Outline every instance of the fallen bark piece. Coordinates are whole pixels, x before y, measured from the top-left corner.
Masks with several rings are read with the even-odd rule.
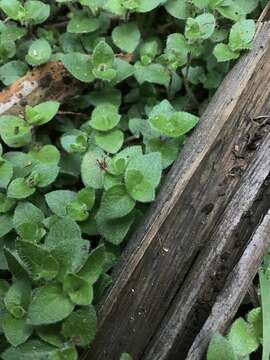
[[[177,347],[178,331],[183,329],[183,322],[175,330],[165,326],[177,308],[175,301],[187,285],[186,280],[188,275],[201,259],[204,249],[213,242],[212,234],[237,191],[245,174],[254,164],[263,153],[258,153],[259,146],[264,142],[263,127],[252,118],[270,113],[270,89],[268,85],[270,80],[270,24],[264,23],[259,26],[253,49],[242,58],[228,75],[214,97],[203,116],[198,127],[188,141],[181,155],[167,177],[155,203],[151,208],[144,222],[132,237],[114,274],[114,282],[99,306],[99,330],[96,340],[86,358],[93,360],[118,360],[122,352],[127,351],[136,359],[154,360],[184,358],[188,351],[184,354],[181,347]],[[227,266],[226,275],[232,270],[242,254],[250,234],[246,232],[243,241]],[[213,293],[210,305],[193,326],[200,329],[207,318],[220,288]],[[259,195],[262,184],[268,174],[268,164],[265,168],[254,193],[254,199]],[[228,250],[236,244],[228,236]],[[160,337],[165,327],[168,331],[169,337]],[[169,357],[171,346],[173,349],[178,357]],[[264,207],[256,212],[255,223],[260,213],[265,211]],[[190,325],[194,319],[188,318],[184,320]],[[218,285],[218,278],[214,278],[213,285]],[[187,342],[191,345],[196,333]],[[220,282],[221,287],[225,284],[226,277]],[[254,207],[248,202],[247,210]],[[259,179],[254,175],[254,182]]]
[[[9,87],[0,92],[0,115],[7,114],[5,113],[16,115],[23,114],[24,108],[27,104],[31,105],[35,105],[43,101],[50,100],[56,100],[62,102],[67,98],[76,94],[82,87],[81,83],[72,78],[60,61],[52,61],[43,66],[35,68]]]
[[[190,349],[186,360],[200,360],[206,351],[208,344],[213,334],[217,331],[223,333],[231,323],[244,297],[248,287],[257,273],[264,256],[270,245],[270,212],[268,212],[252,237],[251,241],[245,250],[241,258],[229,277],[223,289],[217,299],[213,307],[210,315],[199,333],[196,337]]]

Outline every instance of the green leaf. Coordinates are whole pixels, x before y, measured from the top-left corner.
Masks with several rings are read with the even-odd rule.
[[[97,281],[103,272],[105,270],[103,270],[106,258],[105,257],[105,247],[104,245],[100,245],[90,253],[86,262],[80,271],[79,270],[78,276],[79,276],[87,281],[91,285],[97,282]]]
[[[59,173],[60,168],[57,165],[53,164],[39,164],[35,165],[31,173],[26,180],[28,185],[32,187],[33,186],[43,188],[41,187],[46,187],[53,183],[57,177]]]
[[[141,36],[139,29],[136,23],[135,22],[131,22],[129,23],[120,25],[114,28],[113,32],[112,33],[112,39],[115,45],[123,51],[127,52],[128,53],[132,53],[136,49],[139,44]]]
[[[134,209],[135,205],[135,201],[131,198],[126,189],[124,185],[117,185],[104,192],[101,201],[100,207],[98,212],[98,216],[106,220],[110,220],[119,218],[123,217],[127,215]],[[114,205],[117,204],[117,206]]]
[[[120,360],[133,360],[133,358],[127,353],[123,353],[120,358]]]
[[[32,223],[42,223],[44,219],[44,215],[42,211],[37,207],[31,203],[26,201],[24,202],[20,202],[17,206],[15,210],[13,220],[14,226],[16,229],[20,227],[23,224],[31,222]]]
[[[6,161],[5,161],[0,158],[0,188],[7,188],[8,185],[13,176],[13,166],[10,162]]]
[[[168,100],[164,100],[154,106],[149,114],[149,117],[152,118],[156,116],[161,114],[167,117],[169,117],[175,113],[175,109],[174,108]],[[144,136],[146,135],[144,131],[141,131]]]
[[[14,178],[20,177],[24,177],[31,173],[33,165],[33,162],[29,154],[17,151],[13,151],[6,153],[4,156],[5,160],[7,160],[12,163],[13,166]]]
[[[115,186],[117,185],[121,185],[123,182],[123,180],[121,176],[115,176],[108,173],[105,173],[104,180],[104,188],[105,190],[109,190],[110,188]]]
[[[99,27],[99,20],[96,18],[91,16],[85,11],[78,11],[73,14],[73,16],[69,22],[67,27],[67,31],[71,33],[77,33],[81,34],[84,33],[88,33],[96,31]]]
[[[140,47],[140,58],[143,65],[147,65],[152,62],[155,58],[155,57],[161,53],[162,49],[162,44],[159,38],[153,37],[143,42]]]
[[[178,19],[186,19],[191,16],[192,11],[191,13],[192,8],[190,2],[187,0],[169,0],[164,4],[165,8],[170,15]]]
[[[257,0],[248,0],[250,1],[242,0],[234,0],[235,3],[239,8],[242,14],[248,14],[255,10],[258,5],[259,1]]]
[[[103,9],[116,15],[124,15],[126,11],[126,10],[122,4],[122,0],[105,0],[105,4],[103,5]]]
[[[34,162],[37,162],[41,164],[58,164],[60,160],[60,153],[58,149],[55,146],[51,145],[46,145],[44,146],[35,148],[29,152],[29,155]]]
[[[57,113],[59,109],[60,105],[60,103],[55,101],[47,101],[33,107],[28,105],[26,106],[25,111],[25,117],[27,122],[31,125],[39,126],[45,124],[53,119]]]
[[[97,318],[95,310],[93,306],[88,307],[83,309],[80,309],[74,312],[64,321],[62,329],[62,333],[66,339],[71,339],[76,338],[76,343],[78,346],[85,347],[89,345],[94,339],[96,334],[97,322]]]
[[[56,324],[41,326],[36,327],[35,330],[40,338],[40,339],[49,344],[59,348],[63,345],[64,340],[61,335],[60,333],[61,329],[61,323]]]
[[[35,188],[28,185],[26,180],[23,178],[17,178],[11,182],[8,188],[8,193],[7,191],[8,197],[16,199],[24,199],[32,195],[36,190]]]
[[[41,210],[32,204],[28,202],[20,202],[16,208],[13,219],[13,223],[17,233],[24,239],[30,241],[34,241],[32,242],[39,241],[44,235],[44,230],[42,226],[42,223],[44,219],[44,215]]]
[[[238,5],[234,2],[230,2],[228,6],[222,6],[222,4],[219,6],[215,6],[215,9],[225,18],[233,21],[236,22],[240,20],[244,17],[241,10]]]
[[[150,154],[139,156],[131,160],[128,165],[126,170],[125,177],[125,182],[127,190],[130,195],[134,200],[142,202],[150,202],[154,200],[155,196],[155,191],[161,180],[162,166],[160,153],[150,153]]]
[[[107,168],[109,164],[109,158],[105,154],[100,148],[96,148],[91,150],[84,155],[82,162],[81,168],[81,172],[82,180],[85,186],[89,186],[95,189],[99,189],[103,188],[104,182],[104,176]]]
[[[15,60],[8,62],[1,66],[0,69],[0,79],[3,83],[3,84],[7,86],[12,84],[14,82],[20,78],[27,72],[28,68],[28,66],[23,62],[19,60]]]
[[[77,197],[75,192],[67,190],[57,190],[46,194],[45,197],[47,203],[51,211],[55,214],[61,217],[63,217],[67,215],[67,205],[71,202],[75,201]]]
[[[5,258],[8,265],[8,268],[12,275],[18,280],[22,280],[26,282],[29,281],[29,276],[25,266],[24,265],[21,261],[19,257],[16,252],[13,252],[8,249],[5,248],[4,251]]]
[[[185,35],[188,39],[192,41],[203,40],[208,39],[213,34],[215,29],[216,23],[215,17],[211,14],[209,13],[205,13],[201,15],[200,15],[195,18],[188,18],[186,24],[185,31]]]
[[[200,9],[206,8],[209,4],[209,0],[194,0],[192,1],[194,5]]]
[[[86,133],[82,131],[75,129],[72,130],[64,134],[60,139],[63,149],[69,153],[83,153],[87,151],[88,145],[88,137]]]
[[[119,58],[116,58],[114,62],[114,68],[116,72],[116,75],[110,84],[115,85],[125,80],[130,77],[134,74],[134,69],[133,65],[129,64],[128,62],[123,60]]]
[[[63,320],[69,316],[72,312],[75,306],[63,292],[61,286],[57,284],[49,284],[42,287],[35,289],[28,310],[28,323],[35,326],[52,324]]]
[[[3,141],[10,147],[21,147],[30,143],[31,141],[31,127],[22,119],[18,117],[11,115],[4,115],[0,117],[0,135]]]
[[[22,319],[25,315],[30,301],[31,292],[31,288],[29,282],[25,281],[25,279],[21,279],[23,280],[13,280],[11,287],[10,287],[5,295],[4,301],[6,308],[12,316],[18,319]]]
[[[175,138],[182,136],[189,132],[189,131],[195,127],[199,120],[198,117],[186,112],[176,112],[168,118],[164,114],[160,114],[150,118],[150,123],[153,129],[158,131],[162,134],[170,137]]]
[[[270,288],[269,281],[268,277],[264,274],[262,270],[259,272],[260,282],[261,299],[262,305],[263,329],[263,349],[262,360],[269,360],[270,350],[269,334],[270,324],[269,318],[270,310],[270,302],[269,304]]]
[[[109,167],[108,170],[111,174],[116,175],[120,175],[124,174],[126,168],[129,162],[134,158],[143,154],[141,146],[131,146],[124,149],[115,155],[112,162],[111,162]]]
[[[207,360],[218,360],[216,359],[223,360],[237,360],[237,356],[234,352],[233,348],[229,341],[218,333],[216,333],[211,340],[208,350],[207,355]]]
[[[49,355],[55,348],[50,345],[35,339],[33,339],[17,347],[11,347],[4,351],[4,353],[0,355],[2,356],[3,360],[42,360],[46,359]]]
[[[78,360],[78,354],[76,348],[73,346],[68,346],[70,347],[63,348],[55,351],[49,356],[48,360]]]
[[[154,9],[161,5],[163,2],[164,4],[164,0],[142,0],[138,1],[138,8],[137,6],[136,11],[143,13],[152,11]]]
[[[114,79],[116,75],[116,71],[113,68],[114,61],[115,57],[114,53],[111,47],[104,41],[100,41],[94,49],[93,54],[93,64],[94,68],[93,73],[96,77],[102,80],[110,81]]]
[[[77,200],[86,205],[87,210],[91,211],[94,206],[95,202],[95,190],[92,188],[88,187],[80,190],[77,194]]]
[[[9,284],[6,280],[0,279],[0,307],[1,311],[4,310],[5,305],[4,304],[3,300],[5,295],[9,288]]]
[[[248,355],[255,351],[258,348],[259,344],[256,338],[252,332],[252,330],[248,323],[243,319],[239,317],[233,324],[228,335],[228,338],[233,348],[236,355],[239,356],[243,357]]]
[[[152,139],[150,140],[145,142],[146,148],[146,153],[158,152],[161,154],[162,160],[162,168],[165,169],[171,165],[177,159],[179,151],[179,141],[175,139],[164,139],[166,140],[160,139]]]
[[[232,51],[229,46],[229,45],[221,43],[215,46],[213,53],[215,56],[218,62],[231,61],[229,60],[237,59],[240,55],[240,53],[236,51]]]
[[[121,117],[118,112],[118,111],[117,107],[111,104],[107,103],[108,104],[102,104],[97,106],[92,113],[91,120],[89,123],[91,127],[97,130],[102,131],[107,131],[112,129],[117,126],[120,121]]]
[[[186,64],[187,63],[188,55],[189,51],[190,53],[190,47],[185,38],[182,34],[177,33],[173,33],[168,36],[166,44],[166,54],[168,54],[170,62],[178,63],[177,64],[178,66],[182,66]]]
[[[52,51],[51,47],[48,41],[44,39],[40,39],[33,41],[28,51],[28,53],[25,58],[28,63],[29,64],[33,66],[37,66],[45,63],[48,62],[51,57]]]
[[[139,62],[136,62],[134,67],[135,71],[134,75],[139,84],[144,84],[142,83],[147,82],[165,86],[165,87],[169,87],[170,77],[169,72],[160,64],[155,64],[143,65]]]
[[[104,4],[106,0],[79,0],[80,4],[85,6],[89,7],[94,14],[98,12],[98,11]]]
[[[15,318],[11,315],[7,313],[6,315],[5,313],[3,320],[2,325],[5,337],[11,345],[16,347],[21,344],[25,343],[32,334],[33,330],[32,326],[28,325],[26,322],[26,318],[18,319]]]
[[[124,140],[124,135],[122,131],[118,130],[112,130],[112,131],[104,133],[97,133],[95,136],[95,140],[97,145],[105,151],[109,153],[114,154],[118,152],[121,148],[123,144]]]
[[[237,51],[241,50],[250,49],[252,40],[254,36],[256,30],[256,26],[254,20],[241,20],[232,26],[232,28],[230,32],[229,41],[229,45],[232,50],[233,51]]]
[[[86,204],[77,200],[72,202],[67,206],[67,215],[69,216],[76,221],[84,221],[88,218],[89,214]]]
[[[0,213],[5,213],[12,209],[15,206],[16,202],[14,199],[9,199],[5,194],[1,193],[0,194]]]
[[[57,276],[59,269],[59,265],[55,258],[51,255],[49,251],[40,246],[30,242],[21,240],[16,240],[16,248],[19,255],[22,260],[26,265],[32,276],[34,280],[38,280],[43,279],[47,281],[53,280]]]
[[[260,307],[252,309],[248,314],[247,319],[247,320],[250,325],[251,325],[253,333],[257,336],[256,337],[260,343],[262,342],[263,338],[263,325],[262,310]]]
[[[0,33],[1,33],[0,37],[4,42],[4,38],[7,41],[15,41],[23,37],[26,33],[26,29],[21,27],[17,27],[16,25],[6,25],[2,24],[1,26]]]
[[[2,237],[9,233],[13,228],[12,216],[8,214],[3,214],[5,215],[0,215],[0,237]]]
[[[81,267],[87,259],[89,246],[89,242],[85,241],[81,238],[81,233],[80,228],[75,221],[70,218],[66,217],[58,220],[50,227],[49,233],[45,241],[45,246],[57,260],[59,262],[60,268],[58,278],[61,279],[68,273],[76,273]]]
[[[131,213],[124,217],[118,219],[110,220],[106,220],[102,217],[97,216],[96,219],[97,223],[97,227],[100,235],[101,235],[109,242],[115,245],[118,245],[123,242],[129,230],[135,219],[135,214],[136,213],[132,212]]]
[[[102,89],[103,90],[92,91],[89,95],[89,99],[92,105],[95,107],[102,104],[106,103],[110,103],[118,107],[120,106],[122,99],[122,95],[120,91],[117,89],[109,86]]]
[[[0,7],[8,17],[14,20],[22,20],[25,16],[25,10],[23,6],[20,1],[16,0],[1,0],[0,3]]]
[[[50,5],[46,4],[40,1],[34,0],[29,0],[24,3],[25,12],[25,20],[34,24],[40,24],[46,21],[50,14]]]
[[[66,69],[77,79],[81,81],[86,83],[90,83],[94,81],[94,76],[92,71],[93,69],[93,64],[89,55],[84,54],[75,52],[70,52],[72,53],[61,55],[61,59],[63,62]]]
[[[69,296],[71,301],[77,305],[85,306],[91,304],[93,300],[93,289],[89,282],[79,276],[75,274],[67,274],[67,275],[64,280],[63,285],[64,292],[66,292]]]

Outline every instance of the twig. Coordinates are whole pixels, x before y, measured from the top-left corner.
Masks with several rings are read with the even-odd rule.
[[[81,113],[69,111],[58,111],[57,115],[63,115],[61,116],[69,115],[76,116],[80,117],[89,118],[89,115],[85,114],[86,113]]]

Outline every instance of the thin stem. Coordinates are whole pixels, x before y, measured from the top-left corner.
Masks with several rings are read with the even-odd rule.
[[[190,99],[194,104],[197,107],[199,107],[199,103],[190,86],[189,85],[188,76],[192,58],[190,52],[188,55],[188,59],[187,63],[186,70],[183,75],[183,81],[185,88],[187,94]]]
[[[69,111],[58,111],[57,115],[65,116],[66,115],[76,116],[81,117],[87,118],[90,116],[86,115],[88,114],[75,112]]]

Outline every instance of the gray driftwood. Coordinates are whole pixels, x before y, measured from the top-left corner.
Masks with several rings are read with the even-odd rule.
[[[123,351],[129,352],[136,360],[172,360],[185,358],[197,334],[207,320],[218,295],[226,283],[226,279],[238,262],[245,250],[254,230],[259,224],[269,208],[268,176],[270,172],[270,141],[267,117],[257,119],[258,116],[270,114],[270,62],[270,23],[259,24],[253,49],[240,60],[226,78],[202,117],[200,124],[188,141],[181,155],[166,178],[157,200],[150,210],[146,219],[131,238],[120,262],[113,275],[115,281],[99,306],[99,331],[95,342],[85,358],[93,360],[117,360]]]

